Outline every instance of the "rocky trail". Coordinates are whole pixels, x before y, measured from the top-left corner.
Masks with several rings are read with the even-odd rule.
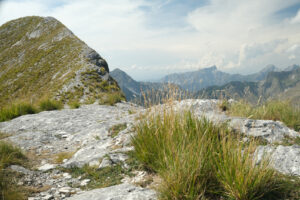
[[[145,200],[156,199],[155,184],[160,179],[138,168],[133,167],[129,154],[133,149],[130,142],[131,137],[134,133],[134,127],[138,120],[142,118],[144,113],[149,111],[136,105],[123,102],[115,106],[97,105],[84,105],[77,109],[67,109],[56,111],[47,111],[36,114],[22,116],[7,122],[0,123],[0,132],[11,135],[5,139],[21,147],[30,156],[32,168],[28,169],[14,165],[9,167],[23,176],[18,184],[37,188],[41,191],[28,199],[62,199],[79,200],[138,199]],[[299,133],[288,128],[282,123],[269,120],[256,120],[227,116],[218,109],[218,100],[184,100],[179,102],[174,102],[172,106],[176,111],[180,112],[185,109],[190,109],[198,117],[204,116],[216,123],[225,122],[230,126],[244,134],[246,140],[248,136],[258,137],[265,141],[265,145],[261,146],[257,149],[258,157],[262,156],[265,151],[271,153],[274,168],[283,173],[296,176],[300,176],[300,147],[292,142],[288,144],[284,143],[287,138],[293,141],[300,136]],[[93,179],[80,175],[76,176],[69,169],[79,169],[89,166],[101,171],[111,168],[119,170],[119,174],[104,174],[103,187],[95,190]],[[167,106],[156,106],[155,112],[161,110]],[[118,182],[111,181],[113,175],[119,177]]]

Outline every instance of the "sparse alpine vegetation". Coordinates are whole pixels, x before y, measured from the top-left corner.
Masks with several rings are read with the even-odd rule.
[[[295,184],[299,184],[298,179],[292,180],[270,168],[268,157],[264,158],[260,163],[256,163],[256,157],[254,152],[257,145],[255,140],[252,140],[246,144],[241,142],[241,138],[235,133],[228,129],[225,124],[221,125],[215,125],[204,118],[198,120],[190,111],[183,114],[178,114],[169,111],[159,115],[151,115],[142,121],[137,127],[137,135],[132,137],[132,142],[135,148],[134,156],[142,163],[146,169],[156,172],[163,179],[158,189],[160,193],[160,199],[230,199],[243,200],[266,199],[284,199],[282,198],[297,199],[299,192]]]
[[[0,122],[5,121],[7,121],[23,115],[30,114],[34,114],[43,111],[58,110],[63,108],[63,104],[61,102],[49,99],[44,99],[38,103],[38,105],[30,103],[22,102],[9,105],[3,108],[0,108]]]
[[[229,104],[225,102],[223,103],[226,108],[228,115],[245,117],[253,119],[264,119],[269,120],[280,121],[284,122],[287,126],[294,129],[299,132],[300,128],[300,107],[290,104],[290,102],[286,101],[269,101],[260,105],[254,105],[249,103],[245,101],[239,101],[231,104]]]
[[[117,83],[109,75],[109,69],[105,60],[96,52],[79,39],[61,23],[52,17],[39,17],[34,16],[21,18],[7,22],[0,27],[0,109],[19,102],[39,102],[46,96],[50,99],[55,99],[63,103],[74,102],[88,103],[102,100],[105,95],[115,94],[124,97]]]
[[[0,141],[0,199],[3,200],[9,200],[24,199],[23,193],[22,195],[23,190],[20,189],[13,180],[14,175],[10,173],[9,169],[7,169],[8,166],[14,164],[23,165],[25,164],[27,159],[20,149],[8,143]]]

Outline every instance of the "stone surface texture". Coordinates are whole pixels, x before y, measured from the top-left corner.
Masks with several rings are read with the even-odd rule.
[[[164,105],[155,106],[148,110],[134,104],[122,102],[112,106],[94,104],[90,105],[84,105],[77,109],[67,109],[56,111],[47,111],[36,114],[22,116],[10,121],[0,123],[0,132],[9,133],[10,137],[3,139],[9,141],[19,146],[25,151],[33,153],[36,157],[34,165],[37,170],[31,170],[18,166],[11,166],[10,169],[25,175],[19,185],[50,187],[46,191],[38,193],[29,199],[68,199],[73,200],[96,199],[129,199],[157,199],[156,193],[153,189],[137,187],[139,182],[149,178],[149,173],[142,171],[135,171],[136,177],[126,177],[122,180],[122,184],[100,189],[95,189],[88,191],[84,188],[91,180],[79,177],[76,178],[60,170],[60,168],[81,167],[85,165],[93,166],[99,169],[120,164],[124,167],[128,167],[126,162],[128,157],[125,153],[134,149],[130,144],[131,135],[135,134],[134,127],[138,119],[143,118],[145,112],[158,114],[165,109],[172,109],[179,113],[189,109],[198,117],[205,117],[217,124],[225,122],[231,127],[243,133],[245,137],[250,136],[266,139],[268,145],[259,147],[256,152],[260,160],[264,152],[271,155],[272,164],[275,169],[285,174],[300,175],[300,147],[296,145],[290,146],[275,145],[286,137],[299,137],[299,133],[287,128],[283,123],[266,120],[255,120],[228,116],[219,110],[219,100],[193,100],[189,99]],[[54,157],[62,152],[71,152],[72,157],[64,159],[62,163],[54,163]],[[113,126],[126,123],[126,128],[115,135],[110,135],[110,130]]]

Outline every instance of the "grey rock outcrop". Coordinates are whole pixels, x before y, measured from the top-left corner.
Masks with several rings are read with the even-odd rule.
[[[92,190],[81,194],[75,195],[72,197],[66,199],[70,200],[113,200],[153,200],[157,199],[156,193],[152,190],[139,187],[129,184],[126,183],[122,184],[105,188]]]
[[[229,117],[220,111],[218,100],[190,100],[176,101],[171,104],[159,105],[148,110],[133,104],[125,103],[119,103],[114,106],[96,105],[84,105],[77,109],[66,109],[58,111],[47,111],[36,114],[22,116],[7,122],[0,123],[0,131],[11,135],[4,139],[11,141],[25,150],[35,154],[37,158],[35,167],[40,170],[34,171],[27,170],[19,166],[11,166],[12,170],[25,174],[20,184],[31,186],[49,186],[49,190],[36,194],[32,199],[42,199],[46,198],[63,199],[70,196],[70,200],[83,199],[156,199],[156,194],[154,190],[147,188],[141,188],[134,185],[146,180],[149,175],[144,171],[133,171],[134,177],[124,176],[121,184],[106,188],[83,191],[80,187],[85,187],[91,181],[80,177],[74,178],[71,174],[61,171],[57,166],[68,168],[89,165],[101,169],[119,165],[124,169],[128,168],[126,152],[133,150],[130,142],[131,136],[135,133],[133,128],[138,119],[146,112],[157,114],[167,109],[172,109],[177,112],[181,112],[185,110],[190,110],[198,117],[205,117],[216,123],[226,123],[234,129],[244,133],[245,137],[252,136],[266,139],[269,145],[258,147],[257,154],[260,159],[264,153],[270,154],[274,168],[282,173],[296,175],[300,175],[300,146],[275,146],[275,143],[286,137],[300,137],[298,133],[286,127],[283,123],[266,120],[255,120],[244,118]],[[53,157],[62,152],[70,153],[71,157],[65,158],[61,164],[53,164]],[[109,131],[115,125],[127,124],[124,129],[113,135]]]
[[[271,166],[272,166],[277,170],[282,173],[289,175],[298,176],[300,176],[300,146],[298,145],[286,146],[278,145],[280,146],[260,146],[256,151],[258,162],[262,159],[263,156],[270,156],[271,160]]]

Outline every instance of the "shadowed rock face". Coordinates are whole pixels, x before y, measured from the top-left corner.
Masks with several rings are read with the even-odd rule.
[[[89,51],[86,56],[88,58],[89,62],[93,63],[93,64],[98,66],[99,67],[104,67],[105,71],[109,72],[108,64],[107,63],[95,50],[89,49]]]
[[[41,186],[50,185],[52,188],[43,193],[36,194],[36,199],[41,199],[46,195],[53,198],[61,198],[71,196],[70,200],[111,199],[143,199],[147,200],[157,199],[156,192],[152,189],[133,186],[135,184],[147,181],[146,177],[151,175],[144,171],[134,171],[135,177],[128,177],[124,176],[121,183],[115,186],[87,191],[80,189],[80,185],[88,184],[89,180],[77,178],[56,168],[58,166],[67,168],[72,167],[81,167],[85,165],[93,166],[99,169],[120,165],[126,170],[129,166],[127,152],[133,150],[130,140],[135,131],[136,118],[147,112],[156,112],[163,111],[162,107],[168,109],[171,104],[155,106],[151,111],[133,104],[125,103],[119,103],[115,106],[95,105],[88,105],[82,106],[78,109],[66,109],[58,111],[47,111],[36,114],[22,116],[7,122],[0,123],[0,132],[12,134],[6,140],[13,142],[26,151],[30,151],[36,155],[35,166],[40,170],[32,171],[16,166],[10,167],[16,171],[25,174],[24,183],[27,179],[31,180],[30,186]],[[248,136],[264,139],[267,144],[257,148],[258,162],[264,152],[270,153],[273,160],[273,167],[282,173],[300,176],[300,149],[299,145],[285,146],[274,146],[274,144],[279,143],[286,137],[295,138],[300,136],[300,134],[288,128],[282,122],[267,120],[254,120],[228,116],[219,110],[219,100],[201,100],[188,99],[179,102],[175,101],[172,105],[173,111],[180,112],[190,110],[199,118],[204,116],[215,123],[228,122],[229,126],[243,133],[246,140]],[[74,154],[59,164],[52,164],[54,156],[61,152],[73,152]],[[112,135],[111,128],[121,124],[124,128]]]
[[[34,102],[43,97],[55,98],[66,102],[78,100],[83,103],[102,99],[107,95],[121,91],[116,81],[109,76],[109,68],[107,62],[94,50],[89,47],[60,22],[54,18],[50,17],[23,17],[3,24],[0,28],[0,105],[4,106],[12,101],[27,101]]]

